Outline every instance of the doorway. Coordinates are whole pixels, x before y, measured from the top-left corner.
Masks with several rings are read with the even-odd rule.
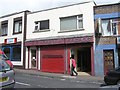
[[[107,71],[111,69],[114,69],[114,50],[103,50],[103,54],[104,62],[104,73],[105,75]]]
[[[83,71],[84,75],[86,72],[87,75],[91,74],[91,48],[89,47],[82,47],[84,48],[80,48],[72,49],[72,54],[75,54],[74,55],[76,60],[77,68],[76,67],[77,71],[77,72],[81,72],[82,73]],[[73,52],[74,52],[75,53],[73,53]],[[85,73],[84,74],[84,72],[85,72]]]
[[[78,49],[77,52],[77,65],[78,73],[80,71],[81,72],[85,72],[90,73],[91,71],[91,53],[90,48],[81,48],[83,49]]]
[[[37,68],[36,65],[37,67],[36,62],[37,64],[36,59],[36,48],[31,48],[31,68],[34,68],[32,69]]]

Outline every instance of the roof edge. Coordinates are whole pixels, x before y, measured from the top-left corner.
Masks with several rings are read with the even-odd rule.
[[[120,3],[120,2],[116,3],[111,3],[98,5],[94,6],[95,7],[107,6],[115,5],[119,5]]]
[[[1,16],[0,18],[4,18],[7,17],[18,14],[25,12],[32,12],[28,10],[24,10],[26,11],[22,11],[9,14]]]
[[[30,12],[29,14],[37,13],[40,12],[47,11],[51,10],[56,9],[67,7],[76,5],[88,3],[93,2],[96,6],[96,3],[92,0],[84,2],[83,2],[70,4],[61,6],[50,8],[37,11]]]

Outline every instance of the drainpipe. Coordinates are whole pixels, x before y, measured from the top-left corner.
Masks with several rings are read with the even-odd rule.
[[[68,54],[67,49],[67,45],[65,45],[65,74],[67,74],[68,70]]]
[[[28,12],[31,12],[27,10],[28,11],[24,11],[24,20],[23,18],[24,22],[24,26],[23,24],[24,28],[23,37],[23,53],[22,51],[23,55],[23,67],[25,70],[25,64],[26,66],[25,62],[26,58],[26,49],[25,44],[26,36],[27,24],[27,16]]]
[[[91,47],[91,73],[93,77],[95,75],[94,70],[94,55],[93,44]]]

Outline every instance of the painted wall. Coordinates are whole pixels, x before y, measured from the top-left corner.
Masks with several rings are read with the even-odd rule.
[[[94,33],[94,22],[93,9],[94,3],[92,2],[88,2],[90,3],[75,4],[77,5],[71,5],[63,7],[56,8],[52,9],[44,10],[36,12],[34,12],[30,14],[28,14],[27,25],[27,35],[26,39],[29,40],[39,38],[53,37],[56,36],[65,36],[69,35],[82,34]],[[64,17],[78,15],[82,14],[83,14],[83,25],[84,31],[83,29],[79,31],[70,32],[60,33],[59,34],[60,30],[60,17]],[[47,20],[49,19],[50,21],[50,31],[44,32],[32,33],[34,32],[35,24],[34,22],[36,21]]]
[[[0,45],[2,45],[3,44],[5,39],[13,38],[17,38],[17,42],[21,42],[21,52],[23,52],[23,39],[24,25],[24,13],[23,12],[16,14],[12,14],[2,18],[1,16],[0,18],[0,22],[7,20],[8,20],[8,32],[7,36],[0,36]],[[16,17],[22,17],[22,33],[18,34],[14,34],[13,36],[13,28],[14,18],[18,18]],[[23,53],[21,53],[21,61],[20,62],[16,61],[12,61],[13,65],[23,65]]]
[[[4,43],[4,39],[11,38],[17,38],[18,43],[19,42],[23,40],[23,35],[22,37],[23,33],[23,30],[24,26],[23,28],[24,22],[24,18],[22,18],[22,33],[21,34],[17,34],[13,35],[13,28],[14,18],[21,17],[25,16],[24,15],[24,13],[19,13],[21,14],[17,14],[9,16],[8,17],[0,18],[0,22],[3,21],[8,20],[8,35],[6,36],[1,36],[0,39],[1,37],[0,41],[0,45],[2,43]]]
[[[114,64],[116,68],[118,65],[118,52],[116,44],[116,41],[117,35],[113,36],[106,37],[104,36],[96,37],[95,45],[96,44],[94,48],[94,52],[95,52],[94,56],[95,74],[97,76],[103,76],[104,74],[104,61],[103,54],[103,50],[108,50],[113,49],[114,51]],[[119,9],[119,3],[117,4],[112,4],[96,6],[94,8],[94,18],[95,20],[99,18],[102,19],[114,19],[112,18],[118,19],[119,17],[120,12]],[[99,39],[98,43],[97,41],[96,43],[97,39]],[[118,34],[119,36],[119,33]]]
[[[95,47],[95,51],[93,52],[95,52],[94,57],[95,61],[94,66],[95,64],[95,75],[98,76],[103,76],[104,74],[104,63],[103,54],[103,50],[107,50],[114,49],[114,63],[116,68],[118,65],[118,55],[117,51],[116,46],[115,44],[110,44],[112,45],[99,45]]]

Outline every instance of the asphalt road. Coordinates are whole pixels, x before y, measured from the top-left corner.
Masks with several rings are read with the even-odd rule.
[[[98,83],[89,82],[85,81],[79,81],[73,78],[67,78],[63,79],[59,78],[56,78],[52,77],[54,78],[42,76],[32,75],[26,74],[19,72],[17,72],[15,76],[16,81],[15,88],[99,88],[100,86],[100,84]]]

